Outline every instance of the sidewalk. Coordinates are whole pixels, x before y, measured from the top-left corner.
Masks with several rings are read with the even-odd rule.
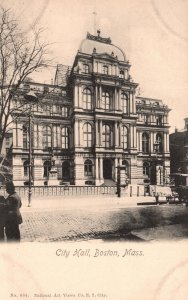
[[[108,210],[116,208],[133,207],[137,206],[137,203],[152,202],[155,204],[155,198],[147,196],[147,197],[142,196],[138,197],[134,196],[133,197],[123,196],[119,198],[117,195],[109,195],[105,194],[106,195],[90,195],[68,196],[64,197],[60,196],[48,197],[37,197],[37,198],[33,196],[31,202],[31,207],[28,207],[28,199],[22,199],[22,206],[21,210],[25,212],[35,211],[64,210],[78,209],[83,208],[88,210],[103,209]]]

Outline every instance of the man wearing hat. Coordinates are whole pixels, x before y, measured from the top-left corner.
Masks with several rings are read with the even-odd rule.
[[[4,197],[5,196],[0,195],[0,241],[4,241],[4,230],[6,222],[7,211],[6,208],[6,201]]]
[[[20,235],[19,224],[23,223],[22,222],[22,217],[20,212],[20,208],[22,204],[19,196],[15,191],[15,187],[13,183],[14,182],[8,182],[6,185],[6,191],[9,195],[6,199],[7,212],[7,216],[5,228],[5,232],[7,237],[7,241],[20,241]]]

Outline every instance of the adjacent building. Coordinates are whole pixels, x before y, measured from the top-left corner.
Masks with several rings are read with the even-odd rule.
[[[188,118],[185,118],[185,127],[181,130],[178,131],[177,128],[174,133],[170,134],[170,144],[171,164],[171,174],[174,179],[177,186],[179,185],[183,185],[188,186]]]
[[[66,182],[76,185],[111,185],[117,181],[117,171],[119,166],[123,167],[125,179],[133,185],[163,185],[169,176],[170,170],[169,137],[169,129],[168,116],[170,109],[161,100],[150,98],[136,97],[136,90],[139,85],[132,80],[130,73],[131,66],[123,50],[113,44],[110,38],[102,38],[99,30],[97,36],[89,34],[81,43],[72,66],[58,65],[55,78],[55,85],[50,85],[30,82],[21,86],[19,92],[14,97],[13,104],[15,108],[13,132],[13,179],[16,185],[23,185],[28,183],[28,172],[29,142],[31,142],[32,150],[32,177],[34,185],[40,185],[51,184],[62,184]],[[25,94],[30,91],[34,92],[38,100],[34,105],[30,106],[25,100]],[[29,136],[28,127],[29,114],[31,118],[31,133]],[[53,175],[54,181],[51,180],[51,175],[52,164],[55,171]],[[24,104],[24,109],[18,109]]]

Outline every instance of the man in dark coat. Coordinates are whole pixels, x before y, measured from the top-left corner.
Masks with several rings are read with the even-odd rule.
[[[8,182],[6,185],[6,192],[10,195],[6,198],[7,214],[7,218],[5,228],[5,232],[7,237],[7,241],[20,241],[20,235],[19,224],[23,223],[22,222],[22,217],[20,212],[20,208],[22,204],[19,195],[15,192],[15,188],[13,182]]]
[[[6,206],[5,201],[6,203],[4,196],[1,195],[0,198],[0,242],[3,241],[4,241],[4,229],[6,222],[6,217],[7,213]]]

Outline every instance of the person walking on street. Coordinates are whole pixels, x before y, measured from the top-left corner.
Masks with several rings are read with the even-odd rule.
[[[4,197],[4,196],[1,195],[0,198],[0,242],[5,240],[4,230],[6,222],[7,211],[6,206],[6,201]]]
[[[17,193],[15,191],[15,187],[13,183],[14,182],[8,182],[6,185],[6,191],[9,195],[6,199],[7,213],[7,217],[5,227],[5,232],[7,237],[7,241],[20,241],[20,235],[19,224],[23,223],[22,222],[22,217],[20,212],[20,208],[22,205],[21,199]]]

